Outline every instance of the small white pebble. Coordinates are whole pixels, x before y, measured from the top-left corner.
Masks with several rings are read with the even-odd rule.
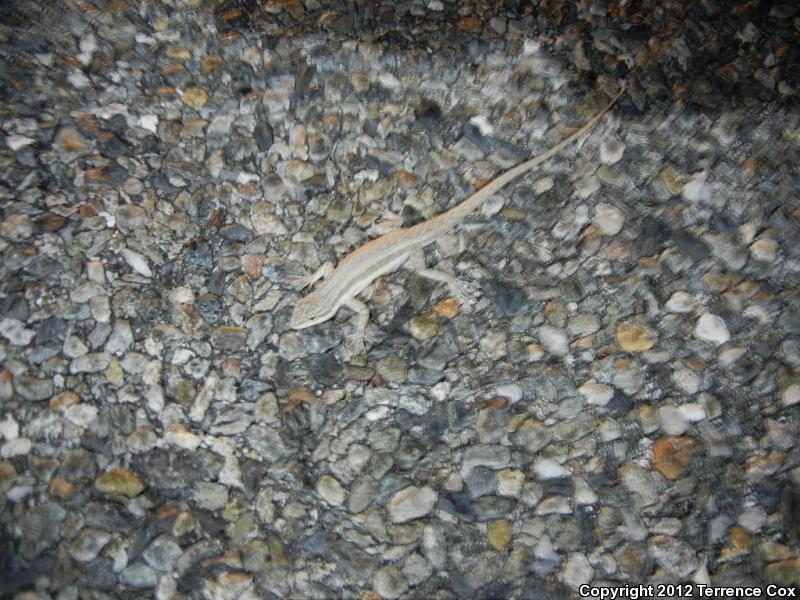
[[[569,470],[554,460],[547,458],[538,459],[534,464],[533,469],[539,479],[543,480],[564,477],[570,474]]]
[[[470,123],[478,128],[480,132],[483,136],[487,136],[493,134],[494,131],[486,116],[482,115],[478,115],[470,118]]]
[[[138,123],[140,127],[150,131],[155,134],[157,134],[158,120],[158,115],[144,115],[139,118]]]
[[[705,409],[699,403],[691,402],[690,403],[686,403],[678,407],[680,414],[687,420],[691,422],[696,422],[704,420],[706,417]]]
[[[523,393],[519,385],[511,383],[513,384],[506,384],[498,386],[496,390],[497,395],[508,399],[510,404],[514,404],[522,399]]]
[[[18,135],[12,135],[5,138],[6,143],[12,151],[16,151],[35,142],[34,139],[26,136]]]
[[[386,88],[391,89],[400,89],[401,84],[398,78],[391,73],[383,71],[378,77],[378,80],[381,85]]]
[[[131,268],[138,273],[146,277],[152,277],[152,272],[148,265],[147,261],[144,256],[134,251],[124,247],[120,252],[122,256]]]
[[[659,408],[659,413],[662,429],[669,435],[681,435],[689,428],[689,422],[679,409],[673,406],[663,406]]]
[[[533,187],[534,191],[536,195],[540,195],[550,190],[554,187],[554,180],[552,177],[546,176],[535,181]]]
[[[10,415],[6,415],[5,421],[0,421],[0,436],[9,441],[16,439],[19,435],[19,425]]]
[[[5,458],[11,458],[17,456],[24,456],[29,454],[33,445],[29,438],[19,437],[5,443],[0,450],[0,457]]]
[[[601,142],[600,151],[600,163],[607,165],[612,165],[620,161],[625,149],[625,144],[617,140],[609,139]]]
[[[614,397],[614,391],[612,387],[606,384],[600,383],[586,382],[577,389],[584,397],[589,404],[604,406]]]
[[[687,313],[692,311],[696,305],[696,298],[691,294],[681,291],[679,291],[672,294],[672,295],[666,303],[667,310],[672,313]]]
[[[690,179],[683,187],[682,194],[685,199],[691,202],[710,202],[712,198],[712,189],[706,180],[707,176],[706,171],[702,171],[693,175]]]
[[[785,406],[789,406],[800,403],[800,384],[795,383],[790,385],[782,392],[781,397],[781,403]]]
[[[431,395],[435,400],[440,401],[444,401],[448,397],[450,390],[450,384],[447,382],[440,382],[433,386],[430,391]]]
[[[594,222],[604,235],[615,235],[620,232],[625,221],[625,216],[623,212],[613,205],[600,202],[595,209],[595,215]]]
[[[726,342],[730,339],[730,335],[724,320],[720,317],[710,313],[706,313],[698,319],[695,329],[695,336],[703,340],[715,343],[716,345],[720,345]]]

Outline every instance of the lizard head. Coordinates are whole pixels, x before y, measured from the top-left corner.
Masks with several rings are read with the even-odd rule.
[[[326,321],[334,316],[338,308],[334,303],[327,303],[323,301],[319,294],[312,292],[295,303],[290,319],[290,327],[297,330],[304,329]]]

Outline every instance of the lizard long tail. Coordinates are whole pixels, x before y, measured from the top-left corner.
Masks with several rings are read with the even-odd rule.
[[[559,152],[591,129],[615,104],[628,88],[624,87],[607,106],[594,116],[581,128],[548,150],[526,161],[519,164],[498,176],[485,186],[456,206],[430,220],[431,230],[442,227],[438,235],[451,228],[479,206],[487,199],[512,181]]]

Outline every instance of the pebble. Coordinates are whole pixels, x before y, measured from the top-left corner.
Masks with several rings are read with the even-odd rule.
[[[0,334],[12,344],[16,346],[28,346],[36,334],[34,330],[25,328],[24,324],[20,321],[16,319],[7,317],[0,321]]]
[[[672,294],[665,305],[666,309],[670,312],[679,314],[692,312],[696,306],[696,298],[691,294],[680,291]]]
[[[588,403],[600,406],[605,406],[614,397],[614,391],[612,387],[606,384],[599,383],[587,382],[580,386],[579,391],[584,397]]]
[[[162,535],[153,540],[143,552],[142,557],[147,564],[156,571],[171,571],[183,553],[181,546],[167,535]]]
[[[181,100],[188,106],[196,111],[200,111],[209,100],[209,95],[207,91],[201,87],[192,87],[185,90],[181,96]]]
[[[391,599],[400,598],[408,589],[408,583],[402,572],[392,565],[387,565],[376,570],[373,580],[373,584],[376,591],[380,598]]]
[[[487,536],[489,544],[496,550],[501,551],[505,549],[511,541],[512,535],[512,530],[510,521],[503,519],[489,522],[487,529]]]
[[[662,428],[668,435],[679,435],[683,433],[689,428],[690,422],[679,408],[672,406],[663,406],[659,408],[659,415]]]
[[[94,373],[102,371],[108,367],[112,357],[107,353],[90,353],[77,357],[70,362],[70,373],[74,374],[85,373]]]
[[[688,181],[683,185],[682,192],[683,198],[691,202],[697,202],[710,203],[713,197],[713,193],[711,187],[707,182],[707,171],[700,171],[690,177]]]
[[[635,324],[625,322],[621,322],[617,326],[616,330],[617,340],[620,346],[624,351],[631,352],[643,352],[649,350],[655,345],[655,341],[647,330]]]
[[[4,138],[7,145],[12,151],[16,152],[21,149],[34,143],[35,141],[34,139],[26,136],[20,135],[11,135]]]
[[[622,159],[626,146],[625,144],[618,140],[614,139],[605,139],[601,142],[600,149],[600,163],[607,165],[613,165],[617,163]]]
[[[117,467],[100,475],[95,482],[95,486],[99,492],[111,496],[117,496],[134,497],[140,494],[144,489],[144,484],[130,471],[122,467]]]
[[[781,393],[781,404],[784,406],[792,406],[796,404],[800,403],[800,384],[794,383],[784,389]]]
[[[33,235],[33,223],[27,215],[10,215],[0,223],[0,235],[12,242],[21,242],[29,238]]]
[[[435,504],[437,499],[437,495],[435,491],[429,487],[418,487],[410,486],[401,490],[392,496],[387,505],[390,518],[393,523],[403,523],[423,517],[431,513]]]
[[[756,260],[772,263],[776,260],[778,249],[778,241],[768,238],[762,238],[753,242],[749,247],[751,256]]]
[[[569,470],[554,460],[546,458],[543,458],[536,460],[533,466],[533,470],[539,480],[546,480],[559,478],[569,476],[570,474]]]
[[[565,561],[563,566],[559,573],[559,579],[566,585],[574,590],[578,590],[583,585],[589,583],[592,579],[594,571],[589,561],[585,555],[578,553],[573,555]]]
[[[546,351],[555,356],[566,356],[569,352],[569,343],[565,329],[560,328],[545,325],[538,328],[538,335],[541,342]]]
[[[105,531],[91,528],[84,528],[73,541],[69,548],[69,553],[72,558],[79,562],[89,562],[94,560],[111,540],[112,538],[111,534]]]
[[[120,252],[123,258],[133,270],[143,276],[148,278],[152,277],[152,272],[145,257],[138,253],[127,248],[123,248]]]
[[[8,441],[0,447],[0,457],[5,458],[10,458],[20,456],[25,456],[31,453],[32,446],[32,442],[29,438],[23,437],[18,437]]]
[[[725,343],[731,338],[725,322],[722,318],[717,315],[709,313],[705,313],[697,320],[694,331],[695,336],[700,339],[706,341],[711,342],[718,346]]]
[[[679,437],[672,436],[660,438],[654,445],[654,468],[663,476],[668,479],[677,479],[688,465],[696,451],[697,444],[693,438],[689,437]]]
[[[615,206],[601,202],[596,206],[594,216],[594,222],[603,234],[611,236],[615,235],[621,231],[625,221],[625,216],[623,212]]]
[[[346,494],[340,483],[334,478],[328,475],[324,475],[318,479],[316,486],[316,491],[326,502],[332,506],[339,506],[344,502]]]
[[[682,580],[690,576],[698,566],[699,559],[695,550],[686,543],[669,536],[661,535],[656,535],[648,539],[648,548],[658,566],[664,569],[666,575]]]
[[[437,336],[441,333],[441,327],[434,312],[414,317],[409,322],[409,331],[414,338],[421,341],[425,341],[433,338]]]

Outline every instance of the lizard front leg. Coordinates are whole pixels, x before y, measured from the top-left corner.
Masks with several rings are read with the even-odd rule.
[[[310,287],[314,285],[317,281],[326,277],[333,271],[334,267],[331,261],[326,261],[315,271],[307,276],[307,279],[304,287]]]

